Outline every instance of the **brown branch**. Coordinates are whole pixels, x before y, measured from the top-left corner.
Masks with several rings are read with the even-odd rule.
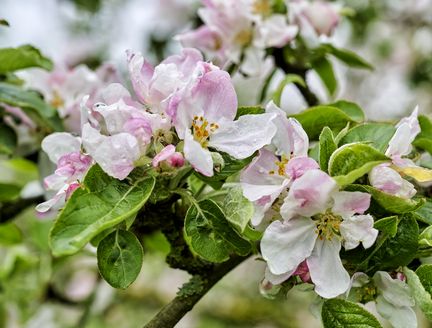
[[[188,283],[184,284],[177,294],[177,295],[169,304],[165,305],[153,319],[144,326],[144,328],[170,328],[175,326],[184,316],[188,312],[192,309],[195,305],[218,281],[248,257],[235,256],[226,262],[214,266],[211,270],[206,273],[198,274],[193,276]]]

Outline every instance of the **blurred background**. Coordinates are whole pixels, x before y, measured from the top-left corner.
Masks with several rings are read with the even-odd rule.
[[[138,280],[125,291],[116,291],[99,278],[94,249],[90,247],[78,255],[54,260],[50,254],[46,238],[53,220],[36,218],[33,209],[29,208],[15,221],[22,232],[13,240],[3,238],[0,230],[0,327],[45,327],[140,327],[175,296],[176,290],[189,278],[185,272],[168,268],[163,259],[169,247],[162,235],[156,234],[144,239],[145,252],[144,267]],[[172,37],[191,28],[197,20],[196,11],[200,4],[195,0],[108,0],[104,1],[68,0],[0,0],[0,16],[9,22],[10,28],[0,28],[0,48],[32,43],[59,66],[73,67],[83,63],[94,69],[107,60],[124,73],[126,68],[126,48],[141,51],[152,63],[156,63],[168,55],[177,52],[180,46]],[[432,0],[347,0],[340,3],[353,9],[355,14],[343,19],[332,40],[335,44],[356,51],[375,66],[374,72],[354,71],[335,63],[339,86],[336,98],[357,102],[372,120],[395,120],[407,114],[418,104],[422,113],[432,113]],[[313,316],[314,300],[308,291],[291,290],[285,299],[271,300],[269,295],[261,295],[259,286],[264,270],[262,262],[251,259],[224,278],[177,326],[186,328],[259,327],[320,327],[320,320]],[[295,86],[287,86],[282,97],[282,107],[289,113],[298,111],[306,106]],[[241,104],[254,104],[248,86],[257,80],[236,76],[235,81]],[[307,80],[323,102],[331,100],[318,78],[311,73]],[[20,178],[31,181],[37,173],[37,168],[22,167]],[[4,164],[0,169],[0,176],[14,178]],[[429,326],[419,312],[420,328]]]

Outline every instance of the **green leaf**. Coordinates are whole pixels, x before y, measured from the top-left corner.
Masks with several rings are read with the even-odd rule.
[[[17,136],[14,130],[10,127],[4,123],[0,122],[0,154],[12,155],[16,147],[17,143]]]
[[[421,207],[425,202],[421,199],[408,199],[402,198],[389,194],[370,186],[366,185],[361,185],[353,184],[345,187],[345,190],[350,191],[360,191],[369,193],[372,197],[372,200],[378,204],[381,207],[388,212],[396,214],[400,214],[412,212],[416,210]]]
[[[237,111],[235,119],[236,120],[240,117],[244,115],[252,115],[261,114],[265,113],[265,109],[260,106],[242,106],[238,108]]]
[[[419,246],[421,246],[432,247],[432,226],[429,226],[420,233],[419,238]]]
[[[335,178],[339,185],[346,185],[351,183],[370,171],[376,165],[389,161],[389,158],[369,145],[361,143],[354,143],[350,144],[347,144],[337,149],[331,156],[329,162],[329,174]]]
[[[345,64],[350,67],[362,69],[366,69],[373,70],[373,66],[364,59],[359,56],[355,53],[349,50],[345,49],[337,48],[330,44],[324,44],[320,46],[328,53],[332,54],[332,55]]]
[[[398,225],[399,221],[397,216],[392,216],[384,218],[383,218],[379,220],[374,223],[374,228],[375,228],[391,237],[395,237],[397,233]]]
[[[217,204],[211,200],[205,200],[192,205],[187,212],[185,219],[185,225],[184,230],[186,239],[192,251],[204,259],[211,262],[223,262],[229,259],[230,255],[235,252],[241,255],[247,255],[251,249],[251,244],[247,241],[239,236],[235,230],[230,226],[225,218],[224,214]]]
[[[348,327],[355,328],[382,328],[378,320],[370,313],[358,304],[341,299],[328,299],[323,303],[321,314],[324,328],[344,328]]]
[[[429,320],[432,320],[432,297],[430,293],[425,289],[419,278],[414,271],[410,270],[409,268],[405,267],[403,271],[407,278],[407,282],[411,290],[413,296],[415,300],[416,304],[422,311]]]
[[[137,237],[131,232],[123,230],[118,230],[111,233],[100,242],[97,249],[97,257],[99,270],[102,276],[112,287],[117,288],[126,289],[130,284],[134,282],[141,270],[143,261],[143,248]]]
[[[22,240],[22,234],[20,230],[15,224],[11,223],[7,223],[5,224],[0,224],[0,245],[6,245],[6,246],[20,243]]]
[[[421,129],[421,131],[417,136],[413,143],[413,145],[417,147],[425,150],[432,154],[432,122],[427,116],[421,115],[418,118]]]
[[[408,265],[415,258],[418,247],[419,228],[414,218],[411,215],[407,214],[400,218],[396,235],[392,238],[387,238],[381,246],[379,247],[371,258],[369,265],[370,271],[383,270],[394,270],[401,266]]]
[[[21,69],[32,67],[39,67],[50,71],[53,67],[53,63],[47,58],[42,55],[39,50],[34,47],[30,45],[25,45],[15,48],[0,48],[0,74],[11,72]]]
[[[252,203],[247,199],[243,195],[242,188],[240,187],[230,189],[226,196],[224,200],[223,207],[224,212],[228,221],[232,224],[241,232],[243,232],[250,221],[254,213],[254,207]]]
[[[301,86],[306,87],[306,84],[304,80],[301,76],[294,74],[287,74],[283,80],[279,83],[278,87],[274,93],[273,95],[273,99],[274,103],[278,106],[280,106],[281,99],[283,91],[288,84],[295,83]]]
[[[372,146],[382,152],[386,150],[389,142],[396,130],[394,126],[390,124],[384,123],[368,123],[360,125],[353,128],[342,138],[341,143],[342,144],[357,142],[371,143]]]
[[[38,169],[35,163],[25,159],[15,158],[13,159],[0,161],[0,183],[7,185],[13,185],[21,187],[25,186],[27,183],[38,179]]]
[[[292,116],[295,118],[301,123],[304,129],[308,135],[311,140],[317,140],[323,128],[327,126],[334,131],[339,131],[345,127],[348,122],[355,122],[355,120],[338,108],[330,106],[316,106],[308,109],[300,113]]]
[[[414,212],[414,214],[417,220],[421,221],[429,225],[432,225],[432,200],[428,199],[426,199],[425,203],[419,208]]]
[[[207,183],[215,189],[220,189],[227,178],[237,173],[243,169],[247,165],[251,162],[255,155],[253,155],[245,159],[239,160],[233,158],[225,153],[221,153],[224,163],[223,168],[219,170],[215,168],[215,174],[211,177],[207,177],[202,175],[197,172],[193,172],[198,178]]]
[[[417,268],[416,273],[420,280],[423,286],[428,293],[432,295],[432,264],[424,264]]]
[[[16,199],[20,196],[21,187],[11,184],[6,184],[0,183],[0,202],[11,201]]]
[[[359,123],[363,122],[365,120],[365,116],[363,110],[356,104],[355,103],[343,100],[341,100],[334,103],[328,105],[330,106],[338,108],[344,112],[352,119],[356,122]]]
[[[328,168],[328,163],[330,158],[333,153],[337,148],[337,145],[334,139],[333,133],[332,132],[330,128],[326,127],[322,130],[322,131],[319,138],[319,162],[321,170],[327,172]]]
[[[63,130],[61,121],[56,110],[44,102],[36,92],[23,90],[18,86],[5,83],[0,83],[0,101],[9,105],[19,107],[35,121],[39,126],[43,127],[48,126],[52,130],[61,131]]]
[[[132,175],[126,180],[120,181],[105,174],[99,166],[95,165],[88,172],[83,182],[85,189],[80,188],[75,191],[60,214],[53,227],[50,233],[50,243],[52,251],[55,256],[69,255],[77,252],[96,235],[122,222],[140,210],[146,202],[150,195],[155,185],[155,178],[138,172]],[[138,176],[133,182],[129,183],[127,181],[134,179],[135,175]]]
[[[335,92],[337,88],[337,80],[331,63],[328,59],[324,57],[320,57],[319,59],[313,61],[312,64],[313,69],[315,70],[320,77],[327,89],[330,95],[334,95]]]

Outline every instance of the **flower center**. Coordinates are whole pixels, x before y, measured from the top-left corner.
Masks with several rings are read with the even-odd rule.
[[[209,123],[209,121],[202,116],[195,116],[192,122],[192,131],[194,139],[200,143],[203,147],[207,148],[208,146],[208,142],[210,135],[214,132],[219,128],[218,124],[214,123]]]
[[[53,97],[50,103],[54,108],[59,108],[64,106],[64,101],[60,95],[55,89],[53,92]]]
[[[270,16],[272,12],[272,9],[271,4],[269,0],[255,0],[252,6],[252,11],[254,14],[258,14],[264,16],[262,17]]]
[[[252,38],[252,30],[250,29],[243,29],[245,30],[241,30],[234,38],[235,43],[241,46],[245,46],[251,42]]]
[[[315,231],[318,235],[321,240],[325,239],[330,240],[334,237],[339,235],[340,229],[340,225],[343,218],[328,211],[324,214],[317,215],[317,220],[315,221],[316,227]]]
[[[270,170],[268,173],[271,175],[273,175],[277,173],[280,176],[286,176],[285,169],[285,167],[288,163],[290,159],[290,158],[283,154],[280,161],[275,161],[275,165],[277,166],[277,171],[275,170]]]

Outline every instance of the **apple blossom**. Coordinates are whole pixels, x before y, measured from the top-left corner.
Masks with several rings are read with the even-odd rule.
[[[263,257],[267,262],[269,269],[272,274],[286,279],[294,273],[302,262],[306,260],[311,279],[315,286],[316,293],[325,298],[330,298],[341,294],[348,289],[350,280],[349,276],[340,259],[339,254],[342,244],[347,250],[357,247],[361,242],[366,249],[372,246],[378,234],[377,230],[373,228],[373,218],[369,215],[355,215],[362,214],[368,209],[370,202],[370,195],[365,193],[339,191],[336,182],[321,170],[309,170],[304,175],[293,182],[281,208],[281,214],[285,221],[275,221],[268,226],[261,241],[261,250]]]

